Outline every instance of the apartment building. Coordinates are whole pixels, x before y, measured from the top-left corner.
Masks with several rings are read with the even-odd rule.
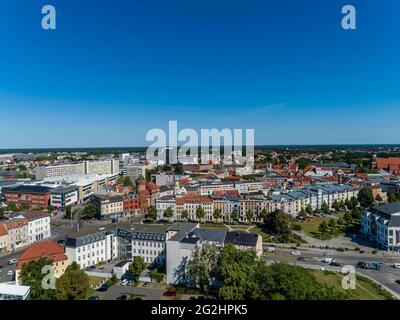
[[[108,219],[116,217],[121,215],[124,211],[124,197],[122,193],[112,192],[114,193],[97,193],[92,196],[92,202],[96,207],[98,213],[101,219]]]
[[[29,236],[28,238],[29,232],[29,221],[26,219],[13,219],[15,220],[8,221],[3,224],[7,229],[9,237],[8,238],[8,251],[12,251],[21,247],[28,245],[29,241],[28,242]]]
[[[175,208],[176,208],[175,212],[177,220],[182,220],[182,211],[187,211],[189,220],[195,221],[199,220],[195,213],[200,206],[204,211],[204,216],[203,220],[207,220],[209,221],[213,219],[213,203],[211,197],[207,196],[186,195],[186,196],[176,198],[176,204]]]
[[[0,254],[2,254],[8,252],[8,246],[9,248],[8,240],[9,238],[7,229],[5,225],[1,224],[0,225]]]
[[[395,251],[400,252],[400,202],[393,203],[377,206],[369,210],[363,211],[361,219],[361,233],[363,234],[371,240],[376,242],[379,246],[390,251]]]
[[[18,213],[11,219],[26,219],[28,222],[28,244],[32,244],[35,242],[48,239],[52,236],[51,235],[50,214],[43,212],[28,211],[24,212]]]
[[[119,161],[116,159],[111,159],[109,160],[103,160],[85,161],[74,163],[39,166],[34,169],[36,180],[43,180],[47,178],[51,178],[72,175],[99,174],[99,175],[106,174],[119,174]]]

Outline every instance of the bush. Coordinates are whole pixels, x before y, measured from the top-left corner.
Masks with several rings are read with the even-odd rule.
[[[375,248],[372,252],[372,254],[377,254],[377,250]]]
[[[354,248],[354,251],[360,251],[360,249],[361,248],[358,247]]]
[[[302,228],[300,224],[294,224],[292,228],[293,230],[297,231],[301,231],[302,229]]]
[[[336,250],[340,252],[344,252],[345,249],[341,248],[336,248]],[[346,249],[347,249],[347,248],[346,247]]]

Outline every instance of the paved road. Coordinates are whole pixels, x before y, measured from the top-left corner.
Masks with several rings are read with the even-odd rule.
[[[161,300],[163,297],[163,291],[160,289],[148,288],[128,286],[114,285],[106,292],[95,292],[100,298],[102,300],[116,300],[117,297],[123,294],[128,294],[136,295],[144,300]]]
[[[386,256],[382,255],[362,254],[354,252],[340,252],[334,251],[313,249],[305,250],[295,250],[301,252],[301,255],[309,259],[309,262],[301,262],[297,261],[298,256],[291,256],[291,249],[276,249],[275,254],[267,254],[266,259],[273,261],[290,262],[307,266],[308,265],[315,265],[323,267],[328,267],[327,263],[322,262],[323,257],[332,257],[343,266],[348,265],[356,266],[359,261],[378,261],[382,262],[382,266],[381,270],[367,270],[356,268],[356,271],[360,273],[368,276],[374,279],[384,286],[394,291],[395,293],[400,295],[400,285],[394,282],[400,279],[400,269],[397,269],[392,266],[395,262],[400,262],[400,257],[395,257],[387,255]],[[336,268],[339,270],[342,268]]]

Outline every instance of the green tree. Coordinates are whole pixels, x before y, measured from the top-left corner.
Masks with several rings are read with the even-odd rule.
[[[47,208],[47,210],[51,212],[55,210],[55,207],[51,205],[48,205]]]
[[[306,208],[306,213],[311,214],[312,214],[313,211],[312,208],[311,204],[308,204]]]
[[[237,221],[238,221],[239,216],[238,212],[236,208],[234,208],[231,213],[230,216],[230,218],[231,220],[236,222]]]
[[[324,201],[321,206],[321,211],[325,213],[329,213],[329,207],[325,201]]]
[[[146,264],[144,261],[143,257],[139,256],[134,256],[133,259],[132,263],[130,264],[127,272],[132,275],[136,277],[139,277],[142,272],[146,269]]]
[[[16,212],[18,209],[17,205],[14,203],[8,203],[7,206],[7,211],[9,211]]]
[[[383,200],[380,194],[378,193],[375,198],[376,201],[378,202],[382,202]]]
[[[205,292],[208,292],[211,283],[210,279],[215,275],[217,266],[218,256],[218,251],[215,244],[207,243],[197,247],[193,253],[192,258],[189,262],[187,266],[187,273],[191,281],[192,281]]]
[[[362,210],[358,207],[357,207],[353,209],[351,213],[352,219],[359,221],[361,220]]]
[[[173,209],[170,207],[169,207],[165,210],[164,215],[164,217],[169,219],[173,217]]]
[[[98,214],[96,206],[94,204],[90,204],[86,206],[85,207],[83,211],[83,219],[88,220],[93,219],[99,216],[98,215]]]
[[[304,208],[302,207],[299,213],[299,216],[303,217],[304,216],[306,212]]]
[[[336,221],[334,219],[330,219],[328,223],[328,225],[333,231],[336,227]]]
[[[346,223],[346,224],[350,224],[352,221],[352,216],[350,212],[347,212],[345,213],[343,218]]]
[[[323,236],[328,232],[328,229],[329,231],[327,223],[324,221],[321,223],[320,224],[318,229],[322,237]]]
[[[249,209],[246,213],[246,218],[249,223],[252,221],[253,217],[253,215],[254,215],[252,210]]]
[[[174,173],[178,175],[182,175],[184,173],[183,166],[180,164],[178,164],[175,166]]]
[[[213,217],[216,221],[217,220],[221,219],[222,215],[222,213],[221,209],[217,208],[215,209],[214,209],[213,213]]]
[[[163,273],[158,272],[158,270],[155,270],[151,272],[151,278],[153,282],[157,282],[158,283],[162,282],[165,276],[165,274]]]
[[[394,192],[396,193],[390,193],[388,197],[388,202],[390,203],[394,203],[400,201],[400,193]]]
[[[183,210],[181,215],[182,219],[183,219],[187,220],[189,217],[188,211],[187,210]]]
[[[5,209],[2,207],[0,207],[0,219],[2,219],[4,217],[5,213]]]
[[[289,242],[291,234],[291,218],[286,214],[282,211],[278,210],[275,210],[269,214],[266,220],[266,225],[273,233],[274,234],[277,241],[285,243]]]
[[[30,205],[26,203],[22,203],[21,205],[20,203],[19,210],[25,211],[23,210],[28,210],[30,209]]]
[[[332,205],[332,208],[336,211],[337,211],[341,208],[340,207],[339,203],[335,200]]]
[[[358,200],[360,204],[363,208],[368,208],[372,206],[374,201],[374,198],[372,192],[370,188],[363,188],[359,191],[358,196]],[[356,206],[352,206],[354,207],[352,209],[354,210]]]
[[[90,287],[89,278],[87,274],[82,270],[76,262],[74,262],[67,267],[64,274],[57,280],[56,285],[56,295],[58,300],[80,300],[85,298]]]
[[[54,261],[50,259],[46,258],[41,258],[31,261],[22,265],[21,272],[19,276],[19,280],[22,285],[30,286],[30,296],[32,300],[55,300],[56,296],[56,291],[53,289],[47,289],[43,287],[42,283],[43,279],[48,273],[42,271],[45,266],[52,266]],[[48,286],[52,283],[47,282]]]
[[[156,208],[153,207],[149,209],[148,213],[148,217],[154,220],[158,219],[157,218],[157,212]]]
[[[125,186],[133,186],[133,183],[130,177],[129,176],[125,176],[122,181],[122,185]]]
[[[196,209],[196,216],[198,220],[203,220],[205,216],[205,212],[203,208],[201,207],[203,206],[198,206]]]
[[[267,217],[268,213],[266,209],[264,208],[263,208],[260,213],[260,218],[265,221],[265,220]]]

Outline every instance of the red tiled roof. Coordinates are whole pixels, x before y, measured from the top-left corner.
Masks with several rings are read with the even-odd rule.
[[[237,190],[215,190],[214,192],[213,190],[213,195],[219,197],[226,195],[235,196],[239,196],[239,191]]]
[[[21,255],[18,260],[17,269],[21,269],[23,264],[37,259],[46,257],[55,261],[56,262],[68,260],[68,258],[66,255],[62,246],[50,240],[43,240],[45,241],[40,241],[33,244],[28,247]]]
[[[16,219],[8,222],[7,227],[9,229],[13,229],[28,225],[28,220],[26,219]]]
[[[8,233],[6,227],[2,224],[0,224],[0,236],[8,235],[6,234]]]
[[[153,182],[147,182],[146,186],[150,191],[154,191],[159,190],[159,186]]]
[[[176,199],[176,203],[194,202],[200,203],[201,202],[208,202],[208,203],[212,202],[210,197],[206,196],[205,196],[187,195],[187,196],[179,198]]]

